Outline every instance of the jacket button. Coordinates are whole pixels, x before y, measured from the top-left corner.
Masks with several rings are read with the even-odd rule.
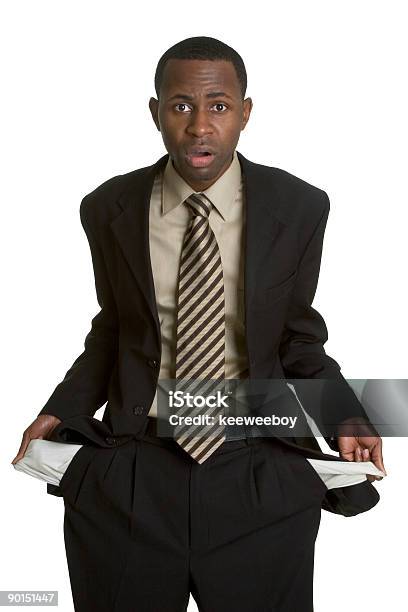
[[[139,415],[143,414],[144,408],[143,406],[134,406],[133,408],[133,412],[135,415]]]
[[[106,443],[110,445],[115,445],[116,443],[116,439],[113,437],[109,437],[109,436],[105,438]]]
[[[149,359],[151,360],[148,360],[148,365],[151,367],[157,367],[158,365],[158,361],[153,359]]]

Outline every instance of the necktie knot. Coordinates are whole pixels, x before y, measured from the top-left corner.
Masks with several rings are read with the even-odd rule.
[[[204,193],[193,193],[184,201],[193,214],[195,216],[199,216],[203,217],[208,218],[212,207],[212,202],[208,199]]]

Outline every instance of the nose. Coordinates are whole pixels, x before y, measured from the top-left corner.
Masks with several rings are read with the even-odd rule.
[[[203,135],[212,133],[211,119],[208,113],[204,110],[197,110],[197,109],[192,112],[190,116],[190,120],[187,127],[187,132],[191,135],[198,137],[202,137]]]

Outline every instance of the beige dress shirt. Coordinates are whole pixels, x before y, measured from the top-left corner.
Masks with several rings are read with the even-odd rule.
[[[178,173],[169,157],[166,167],[156,176],[151,195],[149,218],[149,233],[150,253],[159,319],[161,327],[162,355],[159,377],[159,389],[161,379],[175,379],[177,312],[177,305],[176,301],[179,269],[183,240],[189,224],[191,214],[184,202],[194,191]],[[220,249],[224,278],[225,312],[225,375],[227,379],[245,378],[248,374],[248,368],[245,337],[244,304],[244,228],[245,218],[244,195],[240,163],[236,151],[230,165],[218,180],[203,192],[214,204],[209,216],[209,224],[215,235]],[[148,416],[157,416],[157,391]]]

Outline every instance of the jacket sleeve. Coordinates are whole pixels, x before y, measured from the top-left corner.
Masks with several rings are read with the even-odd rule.
[[[118,338],[118,317],[116,305],[106,268],[102,251],[87,218],[87,195],[80,204],[80,219],[89,243],[94,271],[96,294],[100,309],[91,322],[91,328],[84,340],[84,350],[75,360],[42,409],[39,414],[51,414],[62,420],[72,416],[83,415],[93,416],[98,409],[106,403],[110,377],[117,354]]]
[[[339,424],[349,419],[363,418],[364,422],[368,419],[363,407],[341,373],[339,364],[325,352],[324,345],[329,337],[323,317],[312,307],[318,281],[322,252],[324,235],[330,208],[328,195],[324,192],[323,206],[313,232],[302,254],[280,345],[280,357],[286,378],[290,378],[303,407],[317,423],[332,450],[339,450],[336,440]],[[309,379],[321,379],[312,381]]]

